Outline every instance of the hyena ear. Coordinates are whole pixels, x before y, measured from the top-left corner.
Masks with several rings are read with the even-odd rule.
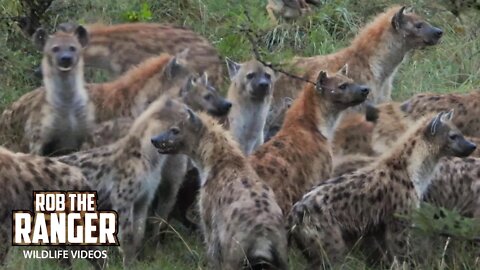
[[[190,49],[191,48],[186,48],[184,49],[180,52],[176,54],[176,58],[183,61],[187,61]]]
[[[88,45],[89,39],[88,33],[86,29],[83,26],[79,25],[75,30],[75,34],[82,47],[86,47]]]
[[[445,112],[440,112],[440,113],[436,115],[434,119],[429,123],[427,131],[428,130],[430,131],[430,135],[435,136],[437,132],[439,127],[440,127],[442,120],[441,120]]]
[[[316,88],[317,90],[321,90],[324,85],[326,84],[327,77],[327,72],[322,70],[323,71],[320,71],[317,77],[316,82]]]
[[[348,77],[348,64],[346,64],[337,72],[344,76]]]
[[[284,97],[283,100],[283,104],[285,108],[290,108],[293,103],[294,100],[292,98],[288,97]]]
[[[199,78],[201,83],[204,85],[208,85],[208,74],[207,72],[203,72],[200,78]]]
[[[446,113],[441,117],[441,121],[444,122],[448,122],[452,120],[454,115],[454,109],[452,109],[447,113]]]
[[[182,97],[184,96],[193,89],[196,84],[195,79],[191,77],[189,77],[187,81],[183,87],[181,88],[180,92],[180,96]]]
[[[44,47],[48,38],[48,33],[42,28],[38,28],[33,35],[33,41],[38,50],[43,50]]]
[[[398,30],[402,26],[404,19],[404,12],[406,8],[404,5],[403,7],[401,7],[399,11],[394,15],[391,22],[394,29]]]
[[[176,56],[174,57],[172,57],[165,68],[165,72],[168,77],[168,78],[172,79],[173,78],[178,74],[179,74],[182,68],[183,68],[181,64],[178,61]]]
[[[235,62],[227,57],[225,59],[227,66],[229,77],[232,81],[235,76],[236,76],[238,72],[242,65]]]
[[[198,117],[191,109],[187,107],[188,118],[187,116],[187,118],[194,128],[195,131],[199,131],[202,126],[202,123],[200,119]]]

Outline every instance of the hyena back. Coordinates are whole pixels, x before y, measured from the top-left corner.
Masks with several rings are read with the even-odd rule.
[[[369,100],[377,104],[391,99],[391,84],[399,66],[407,54],[412,50],[437,44],[443,33],[441,29],[432,26],[417,14],[405,11],[405,7],[396,7],[391,8],[379,15],[370,23],[363,28],[349,46],[333,54],[308,57],[296,57],[291,61],[292,69],[298,75],[313,80],[320,70],[335,71],[348,64],[348,76],[355,81],[369,86],[372,90]],[[305,82],[285,75],[280,74],[274,94],[274,104],[278,103],[285,96],[296,97]]]
[[[368,87],[357,84],[340,73],[328,75],[321,71],[316,81],[316,86],[307,85],[300,96],[296,99],[286,114],[285,121],[281,129],[273,138],[263,145],[250,156],[249,161],[262,180],[269,184],[274,191],[277,200],[284,214],[288,213],[292,205],[307,191],[319,181],[330,178],[332,163],[331,149],[329,141],[331,137],[338,118],[343,111],[349,107],[361,103],[366,99],[369,92]]]
[[[198,74],[206,71],[210,75],[212,83],[215,87],[220,87],[223,79],[223,63],[217,51],[208,40],[189,29],[165,24],[145,23],[127,23],[129,24],[107,25],[95,24],[86,26],[88,32],[90,36],[90,42],[85,51],[85,64],[88,66],[106,69],[110,71],[117,76],[124,73],[131,68],[145,60],[163,53],[174,55],[188,49],[190,54],[188,64],[189,68],[194,72]],[[73,24],[67,23],[59,25],[58,29],[68,32],[74,27]]]
[[[311,267],[317,269],[324,263],[324,259],[328,258],[334,263],[338,262],[345,253],[347,246],[343,235],[347,233],[359,238],[371,229],[385,226],[385,233],[378,236],[386,245],[387,255],[397,256],[402,260],[407,258],[408,242],[408,222],[395,216],[396,214],[409,215],[414,207],[418,207],[431,181],[430,177],[440,159],[446,156],[467,156],[475,150],[476,146],[464,138],[462,134],[452,123],[453,111],[447,113],[441,113],[432,118],[428,117],[417,122],[399,141],[394,147],[371,165],[363,169],[331,179],[315,187],[294,205],[290,217],[290,222],[293,237],[302,248],[304,254],[307,258]]]
[[[0,146],[0,184],[2,188],[0,199],[0,222],[2,225],[0,228],[0,266],[4,263],[7,254],[12,242],[12,210],[26,210],[33,211],[33,191],[67,191],[71,190],[82,191],[91,191],[93,188],[83,175],[79,169],[53,160],[47,157],[42,157],[29,154],[18,153],[14,153]],[[101,269],[104,264],[104,260],[91,260],[96,269]]]
[[[224,269],[229,270],[249,268],[256,269],[287,269],[287,242],[281,210],[275,201],[275,197],[271,189],[259,179],[234,140],[229,135],[217,122],[207,115],[203,114],[197,115],[189,109],[179,107],[179,111],[183,113],[183,117],[172,117],[166,120],[169,128],[153,138],[152,142],[161,153],[168,154],[185,154],[192,158],[195,164],[199,167],[201,178],[200,203],[200,211],[210,267],[217,270]]]

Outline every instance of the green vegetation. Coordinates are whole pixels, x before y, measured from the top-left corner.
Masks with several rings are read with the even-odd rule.
[[[278,64],[295,55],[313,55],[333,52],[347,45],[361,26],[373,16],[397,1],[389,0],[328,0],[311,15],[290,24],[284,23],[273,25],[267,17],[265,9],[266,0],[180,0],[176,1],[106,0],[55,0],[47,11],[42,23],[51,30],[61,22],[72,21],[79,23],[115,23],[135,21],[159,22],[187,26],[206,37],[216,46],[222,55],[241,61],[252,57],[252,47],[242,30],[249,29],[256,33],[257,45],[264,59]],[[393,94],[395,99],[402,100],[417,92],[465,92],[477,88],[480,83],[480,11],[475,9],[460,10],[461,19],[456,18],[448,9],[448,3],[462,1],[404,0],[404,4],[412,5],[417,12],[426,16],[433,24],[442,28],[445,32],[442,43],[437,46],[416,52],[402,66],[395,80]],[[417,269],[479,269],[478,249],[468,239],[480,234],[476,221],[459,217],[453,213],[448,214],[439,221],[432,216],[435,209],[426,206],[412,217],[418,225],[414,231],[412,255]],[[33,75],[33,69],[39,65],[41,55],[11,18],[23,15],[21,0],[0,0],[0,109],[23,94],[39,86],[42,82]],[[205,269],[204,249],[199,238],[176,226],[180,230],[167,235],[165,243],[159,250],[153,249],[154,243],[146,243],[145,259],[137,265],[137,269]],[[12,252],[7,269],[56,269],[60,266],[54,261],[34,260],[24,260],[19,248]],[[360,256],[347,256],[343,269],[368,269]],[[304,269],[304,262],[299,253],[293,249],[290,259],[292,269]],[[121,269],[121,261],[116,251],[110,253],[110,265],[112,269]],[[87,81],[105,80],[105,75],[100,72],[88,72]],[[75,262],[75,269],[88,268],[88,262],[80,260]]]

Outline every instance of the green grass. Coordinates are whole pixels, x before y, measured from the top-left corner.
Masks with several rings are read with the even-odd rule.
[[[263,58],[278,64],[296,55],[308,56],[333,52],[347,45],[361,26],[373,16],[389,5],[398,2],[391,0],[370,1],[366,0],[328,0],[310,16],[289,24],[272,25],[266,15],[265,6],[267,0],[185,0],[181,1],[97,0],[57,0],[48,11],[46,25],[51,28],[64,21],[74,21],[80,23],[117,23],[133,20],[170,23],[187,26],[209,39],[218,49],[222,55],[238,61],[246,60],[253,57],[251,45],[241,30],[247,28],[253,30],[258,35],[258,45]],[[444,29],[445,35],[440,45],[416,52],[402,65],[394,82],[393,97],[397,100],[403,100],[418,92],[464,92],[477,88],[480,83],[480,31],[478,27],[480,12],[476,10],[467,10],[461,21],[454,17],[442,4],[449,1],[405,0],[404,4],[410,4],[420,13],[425,15],[433,24]],[[40,63],[41,55],[9,17],[21,15],[19,0],[0,0],[0,109],[12,102],[25,93],[41,85],[41,81],[33,76],[32,70]],[[427,225],[414,230],[416,246],[412,251],[415,267],[421,269],[475,269],[479,267],[478,250],[466,241],[439,236],[434,226],[427,226],[429,222],[438,223],[427,219]],[[208,269],[205,265],[204,248],[199,237],[175,226],[179,231],[173,232],[167,236],[161,249],[157,250],[148,244],[144,253],[146,258],[136,265],[136,269]],[[60,266],[54,261],[24,260],[18,247],[11,254],[7,269],[56,269]],[[369,269],[358,255],[348,256],[341,269]],[[306,263],[294,248],[290,253],[290,263],[293,269],[303,269]],[[113,249],[110,253],[110,269],[120,269],[120,258]],[[97,72],[87,72],[87,81],[105,80],[105,74]],[[88,268],[88,263],[81,260],[74,262],[75,269]],[[460,224],[470,225],[472,221],[461,220]],[[251,23],[245,13],[252,18]],[[416,217],[424,221],[421,215]]]

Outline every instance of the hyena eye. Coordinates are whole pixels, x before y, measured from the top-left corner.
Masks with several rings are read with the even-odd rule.
[[[415,28],[420,29],[423,27],[423,23],[416,23],[415,26]]]
[[[180,131],[177,127],[172,127],[170,130],[170,131],[173,135],[177,135],[181,132]]]
[[[270,79],[271,79],[271,75],[267,73],[265,73],[265,78]]]
[[[450,134],[449,137],[450,140],[454,140],[458,139],[459,135],[457,134]]]
[[[53,47],[52,48],[52,52],[56,53],[57,52],[60,50],[59,46],[55,46]]]
[[[348,84],[344,83],[340,85],[339,88],[339,89],[344,90],[347,88],[347,85]]]
[[[255,74],[254,73],[250,73],[248,74],[247,74],[246,78],[250,80],[254,78]]]
[[[70,46],[69,49],[71,52],[75,52],[76,51],[76,47],[72,46]]]
[[[210,94],[208,94],[204,96],[204,99],[208,101],[210,101],[211,100],[213,96]]]

